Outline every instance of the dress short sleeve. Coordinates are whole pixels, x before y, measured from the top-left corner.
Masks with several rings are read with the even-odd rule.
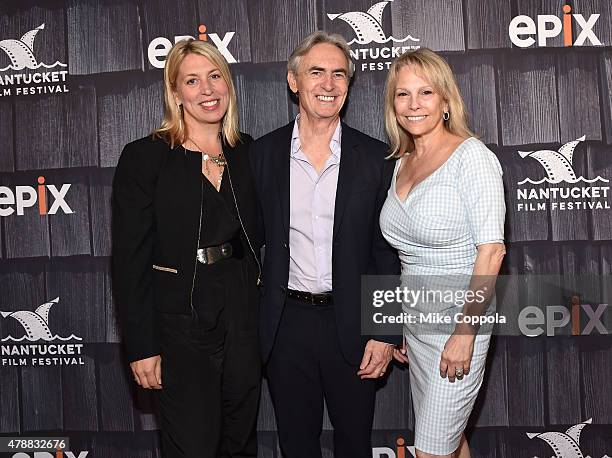
[[[469,226],[476,246],[488,243],[503,243],[504,239],[505,207],[503,183],[502,178],[502,168],[495,154],[491,151],[479,140],[473,138],[468,140],[462,155],[459,167],[459,190],[466,209]]]

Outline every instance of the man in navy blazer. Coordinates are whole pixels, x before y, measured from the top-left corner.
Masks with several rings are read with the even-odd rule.
[[[372,458],[370,438],[374,411],[375,380],[384,375],[393,353],[393,342],[382,342],[361,335],[360,280],[364,274],[399,274],[398,254],[384,240],[379,227],[379,216],[391,179],[393,163],[384,159],[388,152],[387,145],[341,123],[339,114],[347,96],[349,83],[354,70],[347,43],[341,36],[318,31],[304,39],[289,58],[287,79],[291,90],[299,99],[299,114],[295,121],[262,137],[252,145],[250,153],[260,205],[265,242],[263,289],[260,316],[260,341],[271,395],[275,410],[281,448],[286,458],[316,458],[321,456],[320,439],[325,399],[334,429],[334,456],[343,458]]]

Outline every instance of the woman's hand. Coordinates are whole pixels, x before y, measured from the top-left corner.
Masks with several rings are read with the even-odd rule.
[[[447,377],[452,384],[456,378],[460,380],[469,373],[474,347],[475,334],[452,334],[446,343],[441,356],[440,367],[440,374],[443,379]]]
[[[487,243],[478,246],[476,259],[468,291],[477,291],[484,292],[485,300],[467,302],[463,307],[462,313],[466,316],[479,316],[484,314],[495,292],[495,283],[505,252],[505,247],[503,243]],[[441,356],[440,365],[440,374],[442,378],[448,378],[451,383],[456,379],[460,380],[469,373],[474,347],[474,341],[478,328],[468,324],[458,324],[454,332],[447,341]]]
[[[161,355],[157,355],[152,357],[147,358],[130,363],[131,369],[137,384],[146,389],[162,389],[161,370]]]

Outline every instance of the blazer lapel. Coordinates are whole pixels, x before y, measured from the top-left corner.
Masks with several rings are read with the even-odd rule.
[[[179,185],[184,187],[184,200],[183,204],[186,208],[184,218],[187,224],[185,227],[198,229],[199,223],[200,208],[202,204],[202,181],[204,178],[201,171],[201,159],[193,153],[187,153],[181,148],[176,154],[182,156],[183,172],[183,176]],[[197,241],[197,234],[195,234],[196,239]]]
[[[290,160],[291,138],[295,121],[288,124],[280,133],[279,144],[279,148],[276,152],[275,163],[278,164],[278,173],[275,175],[277,183],[280,208],[280,214],[284,229],[283,233],[285,237],[285,242],[289,244],[290,194]]]
[[[223,180],[227,179],[231,180],[231,184],[234,192],[236,195],[240,195],[241,185],[241,181],[243,181],[239,179],[239,174],[236,165],[235,149],[224,143],[223,146],[223,153],[225,158],[227,162],[227,168],[228,172],[224,173]]]
[[[334,214],[333,241],[337,237],[346,205],[349,198],[354,177],[357,172],[358,155],[358,146],[354,141],[351,128],[342,122],[341,145],[341,153],[340,166],[336,194]]]
[[[187,266],[191,266],[197,249],[197,244],[201,198],[201,186],[203,177],[201,173],[201,159],[193,153],[186,153],[181,145],[171,150],[169,159],[162,173],[167,179],[162,188],[173,195],[180,196],[172,207],[171,212],[179,226],[184,228],[186,235],[176,242],[184,247],[178,252],[190,257],[181,260]]]

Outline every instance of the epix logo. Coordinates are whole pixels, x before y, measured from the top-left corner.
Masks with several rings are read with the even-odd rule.
[[[5,186],[0,186],[0,217],[4,217],[9,216],[15,213],[20,216],[25,214],[25,208],[30,208],[38,204],[38,211],[40,215],[55,214],[60,211],[66,214],[70,214],[74,213],[68,204],[66,200],[71,184],[63,184],[58,186],[50,184],[46,184],[45,176],[38,176],[38,187],[24,186],[17,186],[13,189]]]
[[[396,441],[396,446],[397,446],[395,450],[389,447],[374,447],[372,450],[372,458],[407,458],[416,456],[416,451],[414,446],[409,446],[405,445],[405,441],[403,437],[398,437]]]
[[[13,454],[11,458],[85,458],[89,455],[89,451],[82,451],[78,452],[64,451],[59,450],[55,453],[45,452],[33,452],[30,454],[21,452]]]
[[[152,66],[158,68],[164,68],[165,64],[165,58],[168,53],[174,44],[182,40],[191,39],[196,38],[190,35],[179,35],[174,37],[174,43],[164,37],[155,37],[149,44],[147,52],[149,61]],[[199,40],[212,42],[229,63],[236,63],[237,61],[228,48],[228,47],[236,32],[226,32],[222,38],[216,33],[209,33],[205,25],[201,24],[198,28],[198,38]]]
[[[543,310],[535,306],[526,306],[520,313],[518,317],[518,322],[519,328],[522,334],[529,337],[534,337],[544,334],[551,337],[561,333],[556,330],[568,330],[562,334],[583,335],[589,335],[597,333],[603,335],[610,334],[602,321],[603,316],[607,309],[609,304],[597,304],[595,307],[589,304],[581,304],[577,302],[572,304],[570,309],[562,305],[548,306]],[[585,316],[586,320],[582,319],[581,315]]]
[[[536,43],[536,37],[538,47],[546,47],[548,39],[556,37],[563,33],[563,40],[564,46],[582,46],[586,45],[601,46],[602,44],[593,29],[601,14],[591,14],[587,20],[582,14],[571,14],[572,9],[570,5],[564,5],[563,10],[562,19],[555,15],[538,15],[535,20],[529,16],[521,15],[514,17],[510,23],[508,31],[510,39],[515,46],[522,48],[530,47]],[[573,33],[574,27],[577,34],[576,40],[573,42]]]

